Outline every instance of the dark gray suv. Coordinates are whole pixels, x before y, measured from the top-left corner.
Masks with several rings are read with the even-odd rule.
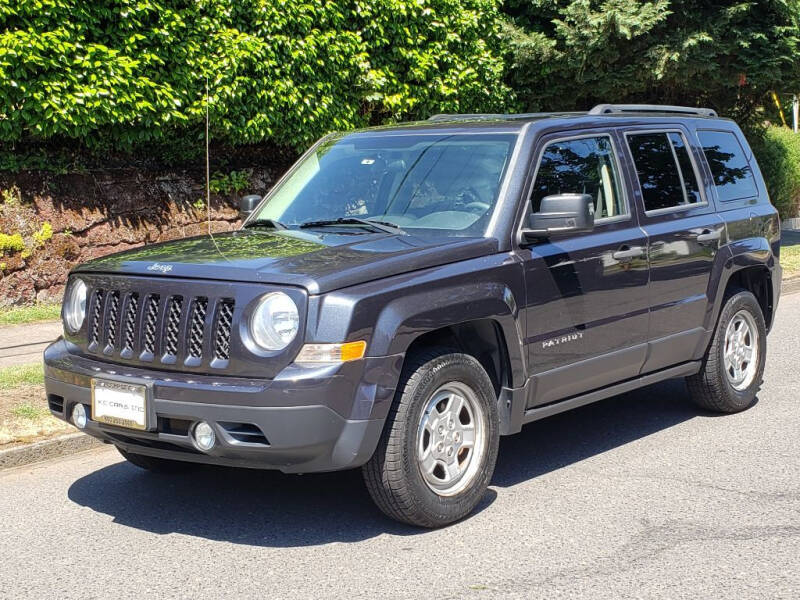
[[[371,495],[387,516],[430,528],[461,519],[477,505],[491,479],[501,436],[517,433],[525,423],[671,377],[686,377],[691,398],[706,410],[737,412],[753,404],[764,370],[767,337],[780,293],[779,222],[748,144],[736,124],[708,110],[678,107],[600,105],[586,113],[509,115],[439,115],[428,121],[327,136],[310,149],[261,202],[243,201],[247,219],[239,231],[162,243],[102,258],[78,266],[70,275],[63,308],[64,336],[44,352],[47,397],[52,413],[116,447],[133,465],[171,471],[192,462],[304,473],[361,467]]]

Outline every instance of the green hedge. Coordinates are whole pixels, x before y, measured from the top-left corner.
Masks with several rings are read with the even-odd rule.
[[[336,0],[324,2],[273,0],[0,0],[0,142],[77,140],[93,149],[123,149],[197,146],[204,127],[205,77],[211,81],[212,138],[224,143],[243,144],[267,141],[298,149],[328,131],[430,115],[434,112],[503,110],[511,95],[504,83],[497,0]]]
[[[765,180],[772,203],[778,208],[782,218],[797,217],[800,213],[800,134],[795,134],[788,127],[772,126],[752,138],[752,146]]]

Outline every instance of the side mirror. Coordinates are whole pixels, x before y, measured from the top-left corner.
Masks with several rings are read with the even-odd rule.
[[[243,221],[253,212],[262,199],[261,195],[246,195],[240,198],[239,203],[239,218]]]
[[[522,234],[527,241],[534,241],[555,234],[574,233],[590,231],[594,228],[594,202],[592,196],[588,194],[567,193],[547,196],[542,199],[540,211],[529,216],[529,229],[523,229]]]

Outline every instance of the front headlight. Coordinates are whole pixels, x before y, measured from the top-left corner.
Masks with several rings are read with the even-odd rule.
[[[87,286],[81,279],[75,279],[70,286],[65,297],[63,307],[63,319],[65,327],[69,333],[73,334],[78,332],[82,325],[86,314]]]
[[[270,351],[277,351],[286,348],[294,339],[298,333],[299,323],[299,316],[298,309],[295,303],[289,296],[282,292],[274,292],[266,295],[261,299],[251,316],[249,324],[250,333],[254,342],[262,349]]]

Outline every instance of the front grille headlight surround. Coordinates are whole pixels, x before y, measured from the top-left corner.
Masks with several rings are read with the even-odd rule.
[[[64,297],[62,308],[62,316],[63,324],[67,332],[71,334],[75,334],[79,332],[85,320],[88,291],[86,283],[81,278],[75,278],[70,282],[69,287]]]
[[[299,309],[295,301],[288,295],[282,292],[270,292],[261,298],[250,315],[248,322],[248,331],[250,339],[260,350],[270,352],[277,352],[285,349],[294,341],[298,333],[300,325]]]

